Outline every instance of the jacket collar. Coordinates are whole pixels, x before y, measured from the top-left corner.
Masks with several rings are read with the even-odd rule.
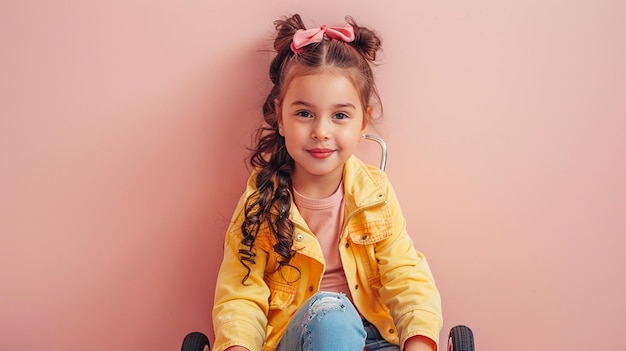
[[[344,169],[344,176],[343,180],[344,184],[345,202],[347,213],[349,214],[354,212],[361,208],[370,206],[382,202],[386,201],[386,189],[385,191],[386,176],[382,170],[366,164],[360,160],[356,156],[352,156],[346,162]]]
[[[363,208],[365,208],[386,201],[386,191],[385,187],[386,181],[386,176],[384,172],[378,168],[368,165],[353,155],[346,162],[344,166],[343,176],[344,198],[347,217]],[[302,226],[307,226],[292,200],[291,213],[291,217],[294,224]],[[248,188],[250,192],[256,190],[256,176],[249,178]]]
[[[344,200],[347,216],[363,208],[386,201],[386,189],[385,191],[386,176],[384,172],[378,168],[368,165],[353,155],[346,162],[344,166],[343,176]],[[296,208],[295,203],[292,202],[292,220],[301,225],[305,223]]]

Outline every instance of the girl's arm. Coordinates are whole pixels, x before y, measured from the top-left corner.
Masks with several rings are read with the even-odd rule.
[[[406,222],[399,205],[392,186],[388,183],[387,196],[387,201],[393,220],[393,232],[392,236],[378,243],[376,247],[376,255],[382,286],[379,290],[381,297],[388,307],[396,323],[401,343],[405,343],[407,350],[412,350],[415,346],[419,350],[426,346],[425,350],[436,350],[440,331],[443,326],[440,296],[430,269],[424,255],[414,248],[413,242],[406,230]]]
[[[267,323],[269,288],[263,279],[267,260],[267,252],[255,245],[255,264],[247,262],[251,271],[248,279],[242,285],[242,280],[247,273],[246,269],[240,261],[239,252],[241,245],[241,224],[243,220],[243,205],[245,201],[245,196],[243,196],[232,219],[225,238],[223,259],[217,276],[213,314],[213,323],[215,334],[215,350],[224,350],[235,345],[250,350],[260,350],[265,339],[265,330]]]

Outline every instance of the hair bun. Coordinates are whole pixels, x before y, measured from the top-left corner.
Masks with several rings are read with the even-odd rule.
[[[275,28],[277,33],[273,45],[274,49],[277,54],[276,58],[272,61],[270,68],[270,79],[272,83],[277,84],[279,79],[280,67],[282,63],[288,56],[293,54],[290,48],[290,46],[293,40],[293,37],[297,30],[306,29],[299,14],[294,14],[293,16],[274,21]]]
[[[372,62],[376,61],[377,54],[382,48],[382,42],[380,38],[376,32],[366,27],[357,25],[355,21],[352,17],[348,16],[346,20],[349,24],[353,26],[355,34],[355,40],[351,43],[368,61]]]
[[[299,14],[295,14],[290,17],[286,17],[285,19],[277,20],[274,23],[277,34],[274,41],[274,48],[277,52],[281,52],[289,47],[291,42],[296,31],[302,29],[306,29],[303,23],[301,18]]]

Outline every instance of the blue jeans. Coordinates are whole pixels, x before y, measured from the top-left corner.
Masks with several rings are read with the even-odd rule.
[[[366,343],[365,347],[367,351],[400,351],[400,346],[389,343],[386,339],[384,339],[377,328],[366,320],[363,320],[363,324],[365,328],[367,334]]]
[[[344,294],[329,292],[318,292],[303,304],[292,318],[278,346],[277,351],[362,351],[367,343],[367,350],[392,351],[400,350],[398,346],[390,344],[382,338],[374,326],[362,320],[354,306]]]

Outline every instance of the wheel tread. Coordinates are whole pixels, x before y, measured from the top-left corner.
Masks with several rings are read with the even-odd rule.
[[[184,339],[182,344],[181,351],[204,351],[205,345],[210,351],[210,346],[208,338],[206,335],[200,332],[192,332],[187,334]]]
[[[472,330],[468,327],[463,325],[457,325],[451,329],[449,336],[449,345],[448,349],[452,351],[475,351],[474,342],[474,338]]]

